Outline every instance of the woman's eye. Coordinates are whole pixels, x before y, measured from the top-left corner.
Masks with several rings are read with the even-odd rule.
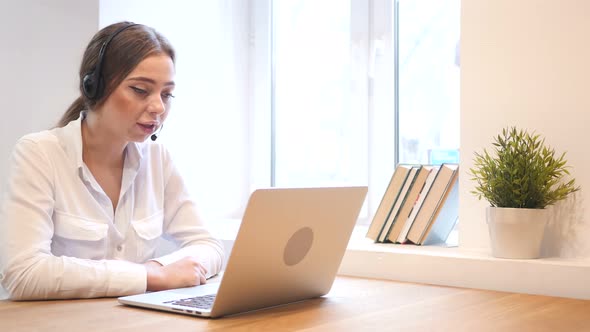
[[[163,100],[167,100],[165,101],[172,99],[170,98],[175,98],[173,97],[175,96],[170,93],[163,93],[162,96]]]
[[[140,95],[147,95],[147,91],[143,89],[137,87],[131,86],[131,89],[136,93]]]

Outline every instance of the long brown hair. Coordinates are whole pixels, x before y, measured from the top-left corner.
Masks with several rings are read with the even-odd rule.
[[[115,89],[133,70],[141,61],[150,56],[160,54],[167,54],[175,64],[175,52],[170,42],[153,28],[140,24],[129,27],[118,34],[109,43],[104,55],[101,72],[104,83],[104,92],[100,98],[92,100],[84,96],[82,89],[83,78],[96,67],[100,48],[105,41],[116,31],[123,26],[131,24],[131,22],[120,22],[108,26],[97,32],[89,43],[84,53],[79,71],[79,82],[80,96],[69,107],[58,122],[58,127],[62,127],[79,117],[79,113],[83,110],[91,110],[103,104]]]

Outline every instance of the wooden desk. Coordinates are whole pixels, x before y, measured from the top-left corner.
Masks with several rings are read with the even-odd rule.
[[[119,305],[115,298],[83,300],[18,302],[0,301],[0,331],[83,331],[145,331],[230,331],[234,330],[265,331],[445,331],[590,331],[590,301],[435,286],[343,277],[338,277],[331,292],[326,297],[259,311],[212,320]]]

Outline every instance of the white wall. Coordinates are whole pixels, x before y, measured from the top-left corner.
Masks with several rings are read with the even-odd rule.
[[[547,0],[470,0],[462,2],[461,47],[461,162],[462,168],[460,206],[460,245],[464,248],[489,246],[484,213],[485,201],[477,201],[469,192],[473,187],[466,170],[472,166],[473,152],[490,147],[491,138],[504,127],[513,125],[535,131],[545,137],[547,142],[560,153],[565,151],[574,176],[583,189],[575,198],[558,205],[552,209],[554,217],[544,244],[545,256],[590,257],[590,231],[589,227],[590,209],[585,208],[590,187],[590,175],[586,172],[590,167],[588,136],[590,132],[590,45],[587,38],[590,27],[590,2],[583,0],[567,0],[558,2]]]
[[[0,98],[2,102],[0,110],[0,173],[0,187],[4,189],[7,160],[17,139],[25,134],[50,128],[56,124],[62,114],[78,95],[78,71],[84,48],[98,27],[98,0],[20,0],[0,2],[0,39],[2,46],[0,53],[0,65],[2,77],[0,81]],[[0,286],[0,300],[7,296],[4,289]],[[0,192],[0,201],[3,194],[3,189]]]
[[[0,161],[0,188],[4,187],[7,165],[6,161],[17,139],[24,134],[49,128],[55,125],[70,104],[78,95],[78,69],[85,46],[97,29],[98,25],[98,0],[54,0],[50,1],[38,0],[20,0],[18,1],[1,1],[0,6],[0,39],[2,43],[0,54],[0,65],[2,77],[0,81],[0,99],[2,103],[0,110]]]

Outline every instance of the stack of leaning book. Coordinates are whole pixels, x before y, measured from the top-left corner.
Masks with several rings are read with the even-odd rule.
[[[422,245],[441,244],[445,243],[458,220],[458,183],[459,165],[455,163],[444,163],[440,165],[413,165],[401,164],[396,167],[367,232],[366,237],[377,243],[393,243]]]

